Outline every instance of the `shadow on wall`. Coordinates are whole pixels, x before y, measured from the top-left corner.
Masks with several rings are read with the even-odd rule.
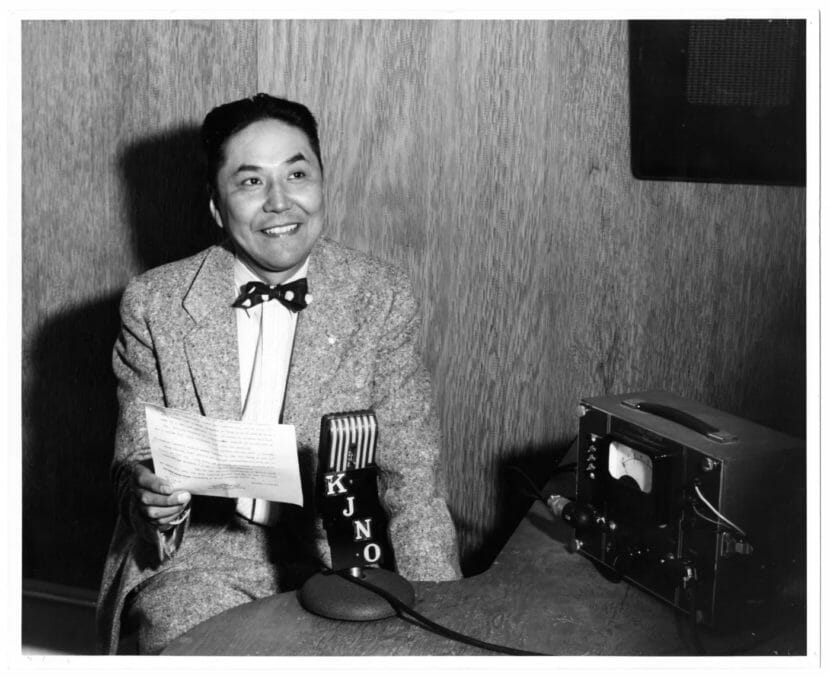
[[[131,144],[120,153],[119,164],[127,204],[133,247],[142,271],[191,255],[219,241],[221,232],[209,214],[205,167],[198,126],[182,126]]]
[[[38,331],[24,347],[23,439],[24,447],[23,536],[23,577],[97,589],[116,511],[109,476],[117,411],[114,377],[111,370],[111,354],[119,326],[120,291],[108,298],[76,307],[40,321]],[[197,127],[184,127],[145,138],[123,148],[118,157],[133,255],[139,272],[194,253],[219,240],[220,231],[210,218]],[[120,272],[108,271],[110,280]],[[90,272],[76,271],[79,277]]]
[[[496,516],[501,516],[498,529],[486,534],[481,541],[482,547],[464,555],[462,569],[466,577],[474,576],[488,570],[536,498],[535,491],[541,492],[571,448],[573,439],[563,439],[544,444],[534,445],[508,451],[497,459],[490,460],[487,467],[477,472],[478,477],[490,478],[495,485]],[[481,528],[454,515],[456,526],[460,535]]]
[[[55,316],[46,321],[24,357],[24,372],[27,376],[23,407],[24,482],[23,501],[23,577],[96,589],[114,518],[114,506],[108,480],[108,467],[111,456],[116,413],[115,384],[109,365],[109,356],[118,326],[118,297],[111,298]]]

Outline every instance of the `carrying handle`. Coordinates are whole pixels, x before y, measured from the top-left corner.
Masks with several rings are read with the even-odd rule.
[[[686,427],[718,443],[728,443],[738,441],[737,436],[716,428],[706,422],[683,411],[666,405],[652,402],[630,399],[621,401],[625,406],[655,415]]]

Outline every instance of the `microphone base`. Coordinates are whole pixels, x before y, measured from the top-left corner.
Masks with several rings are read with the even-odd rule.
[[[388,602],[379,595],[334,573],[317,573],[307,580],[299,591],[299,601],[307,611],[330,619],[350,621],[366,621],[377,620],[395,616],[396,612]],[[409,607],[414,603],[414,589],[406,579],[394,572],[377,568],[366,568],[357,573],[350,573],[391,594]]]

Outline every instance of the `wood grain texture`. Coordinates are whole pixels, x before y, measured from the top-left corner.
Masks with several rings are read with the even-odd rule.
[[[629,171],[626,24],[622,22],[473,21],[274,21],[255,22],[28,22],[23,29],[23,82],[24,426],[24,573],[74,585],[95,585],[113,516],[107,479],[115,405],[108,355],[117,329],[116,301],[128,278],[140,270],[191,253],[213,238],[204,207],[194,129],[211,106],[261,90],[304,101],[319,118],[327,182],[328,230],[337,240],[400,264],[410,272],[424,313],[424,354],[433,378],[446,447],[444,462],[451,510],[459,528],[465,569],[469,575],[486,567],[527,505],[504,472],[514,462],[541,477],[576,433],[576,404],[584,396],[663,388],[799,436],[805,427],[805,190],[797,188],[636,181]]]
[[[480,571],[496,551],[523,508],[503,471],[510,462],[539,471],[576,433],[576,405],[580,397],[661,387],[797,435],[804,432],[804,293],[805,195],[803,189],[636,181],[629,171],[626,23],[622,22],[278,21],[259,24],[259,88],[305,101],[320,118],[328,185],[328,228],[338,240],[406,266],[415,284],[425,319],[424,351],[434,379],[444,434],[451,509],[460,529],[466,572]]]
[[[196,128],[208,109],[220,101],[248,93],[256,84],[255,28],[250,23],[53,21],[23,24],[23,240],[23,364],[24,576],[96,588],[115,515],[108,469],[112,454],[116,407],[110,355],[118,328],[117,303],[128,279],[151,266],[192,253],[216,238],[207,214]]]

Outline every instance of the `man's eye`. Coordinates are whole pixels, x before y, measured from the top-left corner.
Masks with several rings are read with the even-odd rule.
[[[242,185],[248,186],[261,185],[261,180],[257,177],[249,177],[242,180]]]

